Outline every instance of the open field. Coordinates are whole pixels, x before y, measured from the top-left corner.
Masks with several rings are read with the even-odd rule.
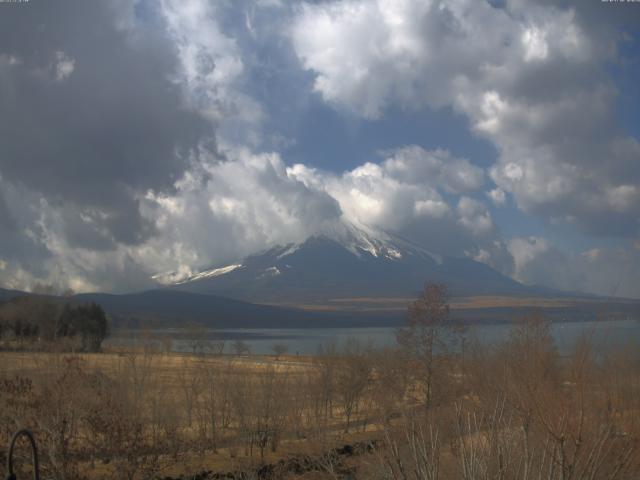
[[[0,352],[0,433],[4,438],[23,425],[35,430],[43,454],[44,479],[116,479],[191,478],[196,472],[250,472],[244,478],[358,478],[401,479],[403,468],[427,472],[409,479],[521,479],[527,471],[545,471],[544,479],[636,478],[640,472],[640,360],[634,349],[602,357],[582,342],[569,357],[560,358],[555,350],[545,321],[533,320],[518,327],[504,344],[491,349],[469,344],[463,351],[431,356],[407,350],[418,337],[412,336],[395,350],[371,351],[354,341],[342,351],[327,351],[315,357],[275,356],[184,355],[148,350],[79,354],[43,352]],[[370,445],[356,455],[342,456],[336,445]]]
[[[237,355],[209,356],[174,353],[146,353],[141,350],[137,352],[112,349],[101,353],[79,353],[75,354],[43,352],[0,352],[0,372],[6,375],[17,374],[33,375],[46,373],[49,368],[54,369],[61,356],[78,359],[86,368],[98,370],[109,375],[114,375],[121,371],[126,364],[130,362],[132,357],[143,356],[153,365],[154,375],[159,375],[159,380],[171,382],[183,369],[208,368],[226,368],[231,365],[253,373],[259,373],[271,368],[277,372],[295,373],[300,374],[308,371],[313,368],[313,357],[284,355],[280,357],[251,355],[241,356]]]
[[[355,441],[371,430],[371,426],[358,421],[360,414],[351,415],[350,421],[359,428],[346,432],[344,418],[337,405],[324,406],[333,412],[326,414],[321,426],[312,427],[324,431],[313,445],[306,443],[301,424],[290,430],[293,412],[284,410],[297,409],[298,423],[311,414],[309,406],[299,404],[309,392],[310,382],[317,377],[318,362],[310,357],[222,356],[168,354],[152,351],[99,353],[0,352],[0,379],[2,386],[0,397],[2,435],[6,436],[21,426],[28,425],[36,431],[43,451],[55,455],[60,454],[55,438],[57,418],[46,418],[56,410],[77,427],[65,441],[69,453],[67,479],[85,475],[91,478],[119,478],[123,469],[133,469],[129,478],[146,478],[158,474],[176,476],[206,470],[233,470],[275,461],[288,455],[318,454],[342,443]],[[126,450],[139,447],[135,462]],[[246,435],[253,437],[247,441],[237,438]],[[85,453],[89,444],[95,453]]]
[[[615,308],[625,308],[640,313],[640,300],[612,299],[597,297],[527,297],[488,295],[480,295],[469,297],[454,297],[450,299],[451,309],[455,311],[494,309],[511,309],[525,311],[533,309],[602,309],[609,312]],[[284,307],[297,308],[309,311],[342,312],[346,311],[357,312],[404,312],[413,299],[409,297],[353,297],[349,298],[333,298],[321,303],[288,304],[284,303],[273,303],[269,305]]]

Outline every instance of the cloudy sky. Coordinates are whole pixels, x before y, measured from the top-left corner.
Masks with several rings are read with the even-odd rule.
[[[31,0],[25,3],[0,3],[0,287],[28,289],[43,283],[80,291],[130,291],[149,287],[150,276],[164,271],[184,275],[228,263],[275,244],[300,241],[341,221],[401,234],[441,255],[473,257],[523,282],[608,295],[640,296],[640,2],[517,0],[354,0],[330,1],[240,0],[111,0],[107,2]]]

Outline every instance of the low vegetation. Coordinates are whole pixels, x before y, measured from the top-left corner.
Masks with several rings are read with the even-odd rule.
[[[314,357],[287,356],[279,347],[272,356],[251,356],[240,342],[235,348],[237,355],[222,355],[218,349],[196,348],[189,356],[149,349],[138,351],[100,353],[10,352],[0,353],[0,436],[7,439],[14,430],[25,426],[35,431],[43,457],[43,479],[253,478],[342,478],[406,480],[457,479],[523,479],[527,480],[630,479],[640,477],[640,358],[634,349],[609,353],[595,352],[586,336],[568,357],[558,355],[546,321],[536,314],[520,321],[504,343],[485,348],[466,338],[464,330],[451,321],[445,288],[430,284],[410,308],[410,323],[398,332],[398,347],[379,351],[353,339],[340,349],[328,344]]]

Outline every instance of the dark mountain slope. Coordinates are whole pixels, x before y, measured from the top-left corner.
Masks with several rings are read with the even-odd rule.
[[[363,297],[415,296],[426,281],[445,283],[453,296],[487,295],[538,296],[557,293],[550,289],[523,285],[484,264],[465,258],[439,258],[426,251],[396,239],[379,242],[371,239],[347,244],[324,236],[310,238],[302,244],[279,247],[246,258],[241,264],[206,271],[171,286],[178,290],[209,294],[215,294],[255,302],[280,302],[292,304],[319,303],[338,298]]]

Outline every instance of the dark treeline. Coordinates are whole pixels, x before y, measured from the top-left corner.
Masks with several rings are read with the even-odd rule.
[[[44,348],[55,345],[86,352],[92,352],[99,351],[102,343],[108,333],[108,321],[104,310],[98,305],[92,302],[85,304],[75,305],[45,296],[22,296],[0,303],[0,345],[5,349]]]

